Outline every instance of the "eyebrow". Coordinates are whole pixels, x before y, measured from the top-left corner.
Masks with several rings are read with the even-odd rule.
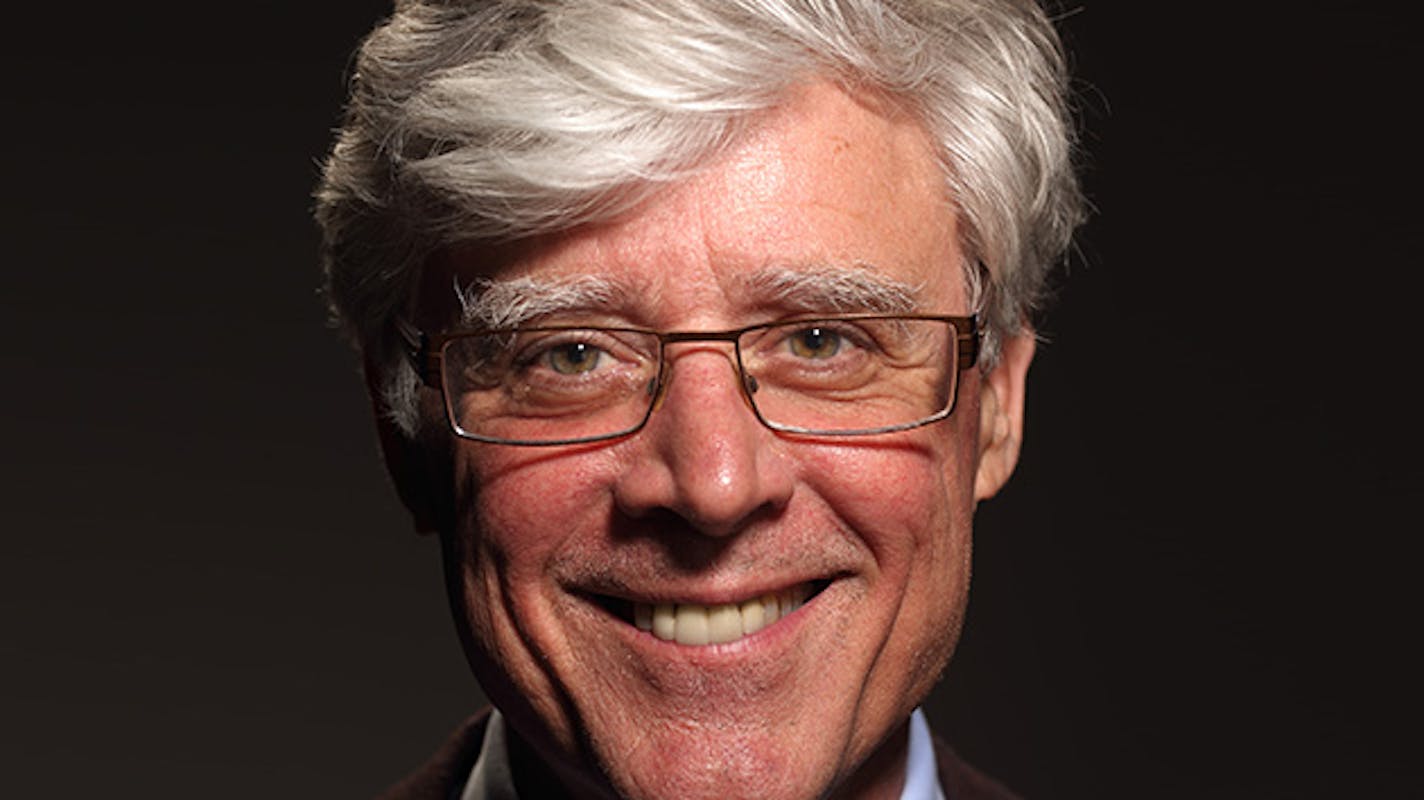
[[[867,265],[854,268],[823,266],[806,269],[783,267],[768,267],[752,273],[743,280],[744,287],[751,295],[796,312],[815,313],[909,313],[918,308],[919,287],[876,273]]]
[[[592,275],[563,280],[543,281],[528,277],[497,281],[486,279],[478,279],[463,287],[457,280],[454,288],[462,310],[461,321],[463,325],[497,329],[517,326],[537,318],[561,313],[607,309],[613,306],[616,298],[630,296],[625,287],[612,280]]]
[[[907,313],[917,309],[919,289],[913,285],[875,273],[869,265],[854,268],[819,266],[813,268],[769,267],[757,270],[739,279],[739,289],[761,306],[772,306],[795,313]],[[461,325],[491,329],[516,327],[538,318],[577,312],[609,311],[625,299],[639,295],[620,282],[599,276],[589,275],[557,280],[539,280],[531,277],[497,280],[481,278],[463,286],[456,280],[454,287],[461,309]]]

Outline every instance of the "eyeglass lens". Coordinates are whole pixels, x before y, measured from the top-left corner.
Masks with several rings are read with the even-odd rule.
[[[442,372],[449,416],[458,434],[479,440],[523,444],[542,444],[596,440],[630,433],[643,425],[655,402],[662,358],[676,358],[675,352],[664,353],[663,337],[649,331],[590,328],[538,328],[463,336],[450,340],[443,349]],[[749,328],[737,335],[736,350],[748,395],[759,418],[770,427],[784,431],[838,435],[868,433],[912,427],[948,415],[955,391],[957,338],[953,323],[935,319],[865,318],[785,322]],[[678,342],[698,338],[678,333]],[[708,333],[708,340],[729,337]]]

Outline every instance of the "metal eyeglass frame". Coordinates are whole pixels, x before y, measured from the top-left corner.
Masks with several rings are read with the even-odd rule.
[[[466,440],[517,446],[557,446],[598,442],[634,435],[644,427],[660,403],[669,381],[668,361],[664,352],[669,343],[729,341],[733,346],[738,377],[743,397],[761,424],[775,432],[810,437],[847,437],[876,435],[918,428],[949,417],[956,407],[959,387],[958,374],[977,364],[982,338],[977,315],[962,316],[923,314],[849,314],[808,316],[751,325],[724,331],[681,331],[663,332],[631,327],[563,325],[464,330],[432,334],[423,332],[401,317],[394,318],[394,326],[404,345],[403,352],[425,386],[440,390],[448,424],[455,435]],[[633,427],[605,434],[556,440],[518,440],[483,436],[462,430],[456,421],[448,390],[443,379],[444,350],[449,343],[462,338],[521,332],[551,332],[560,330],[597,330],[634,333],[656,337],[658,341],[658,367],[653,397],[642,417]],[[859,320],[920,320],[946,322],[954,328],[956,342],[956,372],[947,408],[928,417],[908,423],[860,429],[825,431],[775,423],[764,418],[753,397],[755,378],[747,373],[743,363],[739,341],[747,332],[802,322],[852,322]]]

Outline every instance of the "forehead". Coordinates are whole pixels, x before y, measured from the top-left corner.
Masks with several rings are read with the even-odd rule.
[[[498,247],[472,246],[448,252],[436,272],[448,292],[450,271],[458,282],[518,280],[522,285],[561,284],[594,275],[619,289],[611,294],[637,321],[649,324],[668,322],[664,317],[720,319],[732,324],[765,306],[778,304],[775,287],[786,283],[765,277],[792,272],[839,274],[863,273],[869,281],[913,288],[922,309],[954,313],[964,308],[956,219],[933,147],[920,125],[888,104],[853,98],[831,84],[817,83],[800,88],[788,102],[762,115],[735,146],[685,180],[655,194],[652,199],[620,219]]]

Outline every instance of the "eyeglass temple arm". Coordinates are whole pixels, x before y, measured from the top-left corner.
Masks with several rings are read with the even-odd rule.
[[[402,317],[394,317],[393,322],[394,327],[402,343],[402,351],[422,382],[428,385],[435,385],[440,371],[442,356],[439,348],[428,335],[415,327]]]
[[[983,332],[978,326],[977,315],[956,320],[956,331],[960,331],[958,323],[963,322],[966,329],[962,332],[957,332],[957,361],[958,369],[962,371],[975,366],[980,350]]]

